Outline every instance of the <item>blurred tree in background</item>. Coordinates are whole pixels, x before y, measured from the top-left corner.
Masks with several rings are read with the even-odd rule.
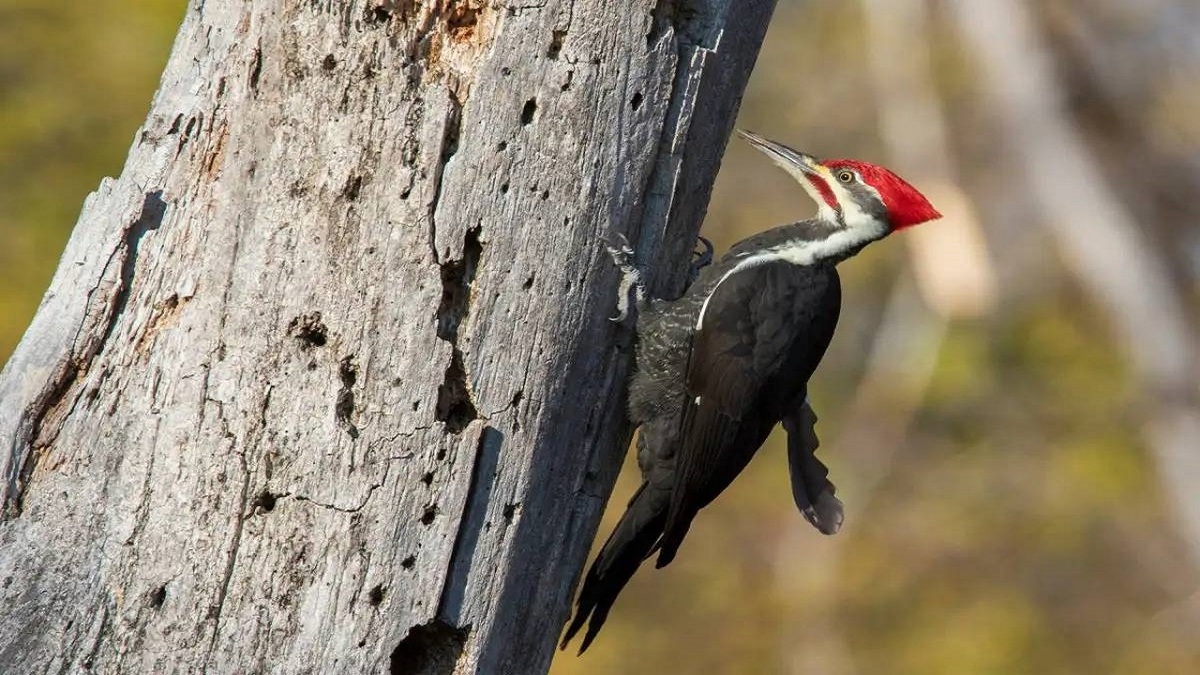
[[[847,524],[837,537],[823,538],[804,523],[791,504],[782,445],[773,441],[728,492],[698,518],[680,557],[670,568],[636,575],[587,657],[560,656],[553,673],[1200,673],[1200,577],[1192,485],[1200,485],[1196,355],[1200,240],[1200,6],[1189,0],[1074,0],[938,3],[921,0],[781,1],[743,107],[741,125],[821,156],[856,156],[888,164],[929,193],[948,217],[871,248],[843,267],[846,301],[840,331],[814,383],[823,455],[847,505]],[[134,131],[142,120],[185,4],[180,0],[102,0],[85,6],[0,0],[0,358],[7,358],[38,303],[82,202],[103,175],[117,173]],[[785,175],[736,142],[731,144],[704,230],[723,247],[756,230],[807,215],[813,207]],[[634,484],[621,481],[601,535],[610,528]]]
[[[0,360],[6,361],[27,326],[48,283],[86,195],[97,187],[101,176],[118,174],[134,132],[143,120],[183,13],[184,3],[179,0],[101,0],[85,3],[47,3],[34,0],[0,0]]]

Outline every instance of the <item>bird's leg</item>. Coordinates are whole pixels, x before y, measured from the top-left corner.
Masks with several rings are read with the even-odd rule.
[[[690,266],[689,273],[689,286],[694,283],[702,269],[713,262],[714,254],[714,247],[710,240],[702,236],[698,236],[697,243],[703,246],[704,251],[693,251],[693,260]]]
[[[617,315],[609,318],[615,322],[624,322],[629,316],[631,306],[641,307],[645,299],[645,284],[642,272],[633,264],[633,256],[635,252],[624,235],[620,233],[610,233],[605,240],[605,246],[615,265],[621,273],[617,304]]]
[[[631,306],[640,307],[646,302],[646,290],[644,276],[632,261],[635,252],[625,236],[621,233],[612,232],[605,237],[605,246],[615,265],[622,272],[617,304],[617,313],[611,320],[617,322],[623,322],[628,318]],[[688,282],[689,287],[695,281],[702,269],[712,263],[714,256],[714,245],[705,237],[699,235],[697,243],[704,248],[700,251],[693,251],[693,260],[690,264]]]
[[[819,443],[814,428],[817,418],[805,396],[801,396],[793,412],[782,419],[787,435],[789,466],[793,494],[796,505],[807,520],[823,534],[835,534],[841,527],[844,516],[842,503],[835,495],[835,486],[828,479],[828,469],[815,455]]]

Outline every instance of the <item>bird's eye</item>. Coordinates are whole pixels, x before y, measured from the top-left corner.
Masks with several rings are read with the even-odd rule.
[[[855,176],[853,172],[847,170],[843,170],[837,174],[838,180],[844,183],[851,183],[855,181]]]

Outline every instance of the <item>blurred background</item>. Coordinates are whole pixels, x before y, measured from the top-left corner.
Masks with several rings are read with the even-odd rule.
[[[781,1],[742,108],[739,124],[819,156],[848,156],[887,164],[926,192],[947,217],[872,247],[843,267],[845,305],[839,331],[812,388],[824,458],[848,510],[846,524],[836,537],[822,537],[804,522],[791,503],[782,438],[773,438],[734,486],[697,519],[677,561],[665,570],[644,569],[633,579],[587,657],[560,654],[551,671],[557,675],[616,673],[1200,673],[1200,141],[1200,4],[1190,0]],[[116,175],[144,115],[183,11],[184,0],[101,0],[80,4],[0,0],[0,361],[6,360],[37,306],[86,194],[106,175]],[[814,207],[788,177],[743,144],[733,141],[720,174],[704,231],[722,248],[755,230],[809,215]],[[636,483],[630,462],[599,535],[606,536]]]

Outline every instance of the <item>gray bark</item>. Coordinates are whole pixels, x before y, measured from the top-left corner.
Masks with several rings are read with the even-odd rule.
[[[0,376],[0,581],[0,672],[537,672],[545,670],[629,434],[622,410],[628,333],[609,321],[619,280],[600,243],[606,231],[626,232],[638,250],[657,291],[678,289],[736,108],[774,1],[510,0],[245,3],[195,0],[189,8],[155,100],[119,179],[106,179],[87,200],[50,289],[30,329]]]

